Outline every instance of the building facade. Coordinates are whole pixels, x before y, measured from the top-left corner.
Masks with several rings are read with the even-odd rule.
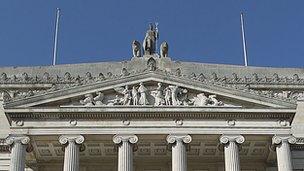
[[[97,171],[101,170],[136,171],[241,171],[304,171],[304,165],[304,112],[304,70],[295,68],[246,67],[241,66],[174,61],[169,56],[167,42],[161,44],[159,54],[156,50],[158,30],[151,24],[142,44],[133,40],[132,47],[133,57],[128,61],[33,67],[0,67],[0,89],[1,93],[0,108],[1,121],[0,160],[0,170],[22,171],[26,170],[41,171]]]

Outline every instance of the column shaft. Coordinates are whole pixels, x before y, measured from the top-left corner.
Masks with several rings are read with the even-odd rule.
[[[278,171],[291,171],[293,170],[291,157],[290,144],[292,144],[296,143],[296,138],[290,135],[275,135],[272,139],[272,143],[277,146],[276,147],[277,159]]]
[[[187,164],[186,149],[185,144],[181,141],[176,141],[172,148],[172,170],[175,171],[187,171]]]
[[[64,165],[64,171],[79,171],[79,145],[75,144],[75,142],[71,140],[65,148]]]
[[[18,142],[17,142],[12,145],[11,157],[10,164],[10,171],[24,171],[25,167],[26,148],[26,145],[24,145]]]
[[[6,139],[7,144],[11,145],[11,154],[10,167],[10,171],[24,171],[25,167],[26,151],[27,146],[30,141],[29,137],[25,136],[11,136]]]
[[[63,145],[65,145],[65,147],[64,164],[63,171],[79,171],[79,158],[80,146],[84,141],[84,137],[80,135],[64,135],[59,137],[59,142]]]
[[[123,141],[121,145],[119,146],[118,153],[118,171],[133,171],[133,145],[126,141]]]
[[[280,146],[279,144],[276,148],[277,156],[278,167],[278,171],[292,171],[292,167],[291,156],[290,147],[288,142],[282,142]]]
[[[244,142],[245,140],[243,136],[239,135],[223,135],[220,137],[220,141],[223,145],[224,144],[225,162],[225,171],[240,171],[240,166],[239,151],[238,144],[240,144]]]
[[[186,145],[192,141],[192,139],[190,135],[168,135],[167,138],[167,142],[170,144],[172,144],[172,171],[187,171],[187,160]]]
[[[239,156],[238,145],[234,142],[229,142],[229,144],[225,145],[224,149],[225,157],[225,171],[240,171],[240,165]]]
[[[133,144],[137,143],[138,139],[139,138],[135,135],[116,135],[113,137],[113,141],[114,143],[119,145],[118,150],[118,171],[133,171]]]

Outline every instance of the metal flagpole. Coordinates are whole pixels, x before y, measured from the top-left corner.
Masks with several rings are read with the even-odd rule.
[[[244,19],[242,11],[240,15],[241,19],[241,25],[242,37],[243,51],[245,66],[248,66],[247,58],[247,54],[246,41],[245,32],[244,23]]]
[[[56,15],[55,28],[54,41],[53,56],[53,63],[51,64],[56,65],[57,53],[58,38],[59,22],[60,14],[60,10],[58,7],[56,10]]]
[[[157,54],[158,52],[158,36],[157,34],[156,36],[156,50],[155,48],[156,52]],[[158,34],[158,22],[156,22],[155,25],[156,33]]]

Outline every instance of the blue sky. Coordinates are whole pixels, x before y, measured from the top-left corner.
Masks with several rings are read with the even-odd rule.
[[[303,67],[304,63],[304,0],[152,0],[31,0],[0,0],[0,7],[0,66],[27,66],[48,65],[52,64],[52,54],[55,11],[56,7],[61,8],[62,12],[59,35],[58,64],[129,60],[131,56],[131,42],[135,39],[142,41],[149,22],[159,22],[160,42],[166,40],[170,46],[169,54],[173,60],[243,65],[243,61],[240,28],[240,12],[245,11],[246,32],[247,36],[249,65],[254,66],[297,67]]]

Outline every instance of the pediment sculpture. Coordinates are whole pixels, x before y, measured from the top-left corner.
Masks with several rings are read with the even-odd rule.
[[[147,86],[142,82],[137,85],[127,85],[123,87],[117,87],[113,89],[112,93],[99,91],[95,93],[89,94],[84,95],[84,98],[79,101],[80,105],[89,107],[94,106],[157,106],[194,106],[198,107],[205,106],[233,106],[220,101],[215,94],[210,94],[202,92],[196,92],[190,91],[186,88],[175,85],[165,85],[159,82],[157,83],[148,83]]]

